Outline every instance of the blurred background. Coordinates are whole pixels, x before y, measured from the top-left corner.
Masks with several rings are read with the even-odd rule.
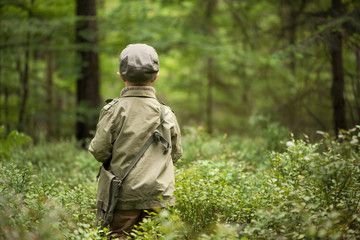
[[[354,0],[193,0],[0,0],[0,123],[7,133],[15,129],[26,133],[35,139],[89,138],[95,129],[99,112],[105,99],[118,97],[124,85],[117,75],[119,54],[129,43],[145,43],[154,47],[158,52],[160,59],[160,76],[154,84],[159,101],[163,101],[175,111],[181,126],[193,126],[202,128],[209,133],[225,133],[249,137],[253,137],[264,132],[292,132],[296,135],[304,133],[313,138],[317,129],[335,134],[338,130],[351,128],[360,123],[360,3]]]

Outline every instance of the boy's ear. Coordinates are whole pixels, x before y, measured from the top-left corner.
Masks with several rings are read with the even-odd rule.
[[[117,72],[117,75],[120,76],[123,81],[126,82],[121,75],[120,72]]]
[[[150,83],[152,83],[156,80],[159,75],[159,71],[156,76]]]

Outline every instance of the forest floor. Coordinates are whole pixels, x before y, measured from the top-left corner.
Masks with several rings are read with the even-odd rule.
[[[333,139],[324,132],[322,141],[311,143],[306,137],[297,140],[292,138],[273,139],[277,134],[270,134],[256,138],[241,138],[222,135],[209,137],[202,129],[189,128],[184,131],[183,144],[184,156],[176,165],[176,205],[163,210],[156,215],[147,220],[132,233],[133,239],[360,239],[360,149],[358,128],[344,133],[337,139]],[[75,141],[65,141],[33,144],[28,136],[13,131],[7,136],[2,133],[0,144],[0,239],[102,239],[94,225],[96,206],[96,176],[99,165],[87,151],[80,149]]]

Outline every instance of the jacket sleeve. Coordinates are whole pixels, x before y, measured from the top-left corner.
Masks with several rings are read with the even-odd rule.
[[[182,146],[181,141],[181,135],[180,128],[177,121],[176,117],[173,113],[173,118],[174,126],[171,130],[171,141],[172,149],[171,153],[172,159],[174,163],[178,161],[183,154]]]
[[[89,149],[89,150],[97,161],[104,163],[110,160],[112,153],[113,145],[113,141],[112,126],[113,124],[111,111],[109,111],[103,108],[100,113],[99,121],[98,122],[95,135],[90,144]]]

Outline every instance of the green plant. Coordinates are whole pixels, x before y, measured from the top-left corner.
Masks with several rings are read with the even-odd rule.
[[[312,144],[308,138],[301,140],[292,138],[283,145],[284,151],[272,151],[265,154],[257,149],[257,140],[246,139],[244,143],[239,143],[240,138],[221,136],[210,137],[196,128],[184,136],[184,142],[190,151],[182,164],[176,165],[176,204],[147,219],[130,233],[133,239],[189,239],[310,239],[360,239],[360,169],[359,125],[353,129],[344,131],[336,138],[332,138],[326,133],[320,132],[324,139]],[[44,143],[24,148],[25,144],[14,144],[10,153],[0,164],[0,239],[104,239],[93,226],[95,215],[96,182],[95,178],[99,164],[85,151],[78,148],[75,141],[62,141],[54,143]],[[259,168],[248,155],[269,162]],[[2,136],[0,147],[9,146],[12,137]]]
[[[284,153],[272,152],[270,156],[273,165],[271,169],[265,176],[263,187],[268,186],[270,194],[264,200],[263,205],[258,208],[255,215],[250,224],[245,227],[244,234],[248,239],[276,239],[280,238],[291,239],[355,239],[359,237],[359,223],[360,183],[359,174],[360,162],[358,136],[354,129],[347,132],[345,130],[336,140],[325,133],[321,133],[324,137],[320,143],[312,144],[307,141],[293,139],[287,143],[287,149]]]
[[[11,146],[13,151],[0,164],[0,206],[0,239],[99,239],[96,230],[92,228],[94,217],[96,185],[95,181],[96,161],[90,164],[84,160],[91,160],[90,155],[84,151],[80,151],[76,146],[75,142],[63,142],[40,145],[27,148],[22,147],[28,137],[15,133],[11,133],[0,143],[0,147]],[[89,165],[93,167],[91,171]]]
[[[4,126],[0,126],[0,159],[6,159],[10,157],[13,152],[19,148],[20,148],[33,141],[32,140],[29,136],[25,135],[27,134],[20,133],[16,130],[12,131],[6,136],[5,132],[5,128]]]

